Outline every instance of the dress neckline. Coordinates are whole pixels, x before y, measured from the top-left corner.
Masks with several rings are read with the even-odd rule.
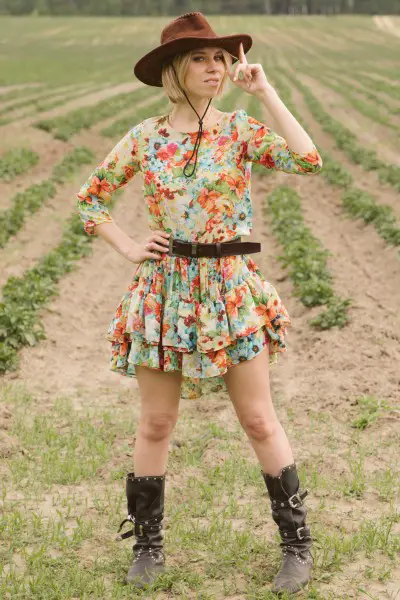
[[[225,122],[226,118],[232,116],[233,112],[231,113],[226,112],[222,112],[217,123],[213,124],[207,126],[203,125],[203,132],[208,131],[209,132],[215,130],[219,130]],[[192,136],[198,134],[198,127],[195,131],[189,132],[186,131],[184,132],[176,129],[169,124],[168,114],[161,116],[164,120],[164,126],[174,133],[187,136],[188,135]]]

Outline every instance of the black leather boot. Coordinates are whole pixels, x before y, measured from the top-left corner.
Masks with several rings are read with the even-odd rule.
[[[138,588],[144,589],[154,581],[158,575],[164,571],[165,557],[162,550],[163,544],[162,522],[164,515],[164,504],[165,474],[161,476],[143,476],[135,477],[134,473],[128,473],[126,477],[126,489],[128,516],[120,525],[118,533],[127,521],[134,523],[134,529],[118,536],[117,540],[125,539],[135,534],[136,542],[132,548],[135,557],[126,577],[126,582],[132,584]]]
[[[272,591],[276,593],[283,592],[297,592],[310,581],[313,562],[313,558],[310,551],[312,541],[310,530],[305,521],[307,512],[302,500],[308,495],[308,490],[300,491],[296,466],[294,463],[282,468],[278,476],[271,476],[261,470],[270,498],[273,518],[279,528],[280,536],[282,540],[280,544],[283,552],[283,561],[280,569],[274,580]]]

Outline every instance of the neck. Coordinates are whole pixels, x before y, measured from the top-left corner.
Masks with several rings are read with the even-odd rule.
[[[171,112],[171,117],[176,121],[187,123],[194,123],[198,126],[198,117],[190,104],[186,101],[184,102],[180,102],[175,105]],[[202,118],[209,102],[210,98],[193,98],[189,96],[190,101],[193,106],[201,118]],[[211,103],[203,120],[208,118],[213,110],[212,104]]]

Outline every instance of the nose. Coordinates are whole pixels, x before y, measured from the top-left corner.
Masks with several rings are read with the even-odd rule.
[[[210,71],[215,71],[217,66],[218,66],[218,61],[213,58],[210,58],[208,61],[207,71],[212,70]]]

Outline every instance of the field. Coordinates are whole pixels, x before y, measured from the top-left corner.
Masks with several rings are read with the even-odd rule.
[[[0,360],[2,375],[0,406],[0,474],[1,480],[0,597],[14,600],[111,599],[142,597],[123,584],[131,559],[131,542],[115,542],[118,525],[126,515],[124,475],[133,468],[132,458],[140,405],[136,380],[126,380],[108,369],[110,346],[103,334],[136,268],[100,238],[88,238],[76,212],[73,198],[90,172],[130,127],[147,117],[169,110],[161,89],[144,87],[132,74],[133,64],[147,49],[156,46],[166,19],[59,18],[1,18],[0,106],[1,272]],[[394,17],[274,18],[255,16],[210,18],[217,33],[249,32],[255,38],[248,62],[260,62],[285,103],[309,133],[324,158],[324,169],[315,177],[302,177],[256,167],[252,175],[253,231],[250,240],[262,242],[263,252],[253,256],[265,277],[275,285],[294,322],[287,339],[288,350],[270,370],[272,393],[278,415],[291,441],[303,486],[308,488],[309,522],[314,539],[314,581],[297,596],[302,599],[400,599],[399,426],[400,371],[400,98],[399,75],[400,19]],[[257,459],[227,397],[216,396],[196,401],[181,400],[180,418],[172,437],[166,485],[165,546],[168,570],[152,593],[151,598],[262,600],[274,597],[269,589],[280,560],[279,541]],[[140,176],[113,197],[112,216],[137,241],[148,236]],[[232,86],[217,106],[226,112],[240,107],[275,129],[270,117],[256,99]]]

